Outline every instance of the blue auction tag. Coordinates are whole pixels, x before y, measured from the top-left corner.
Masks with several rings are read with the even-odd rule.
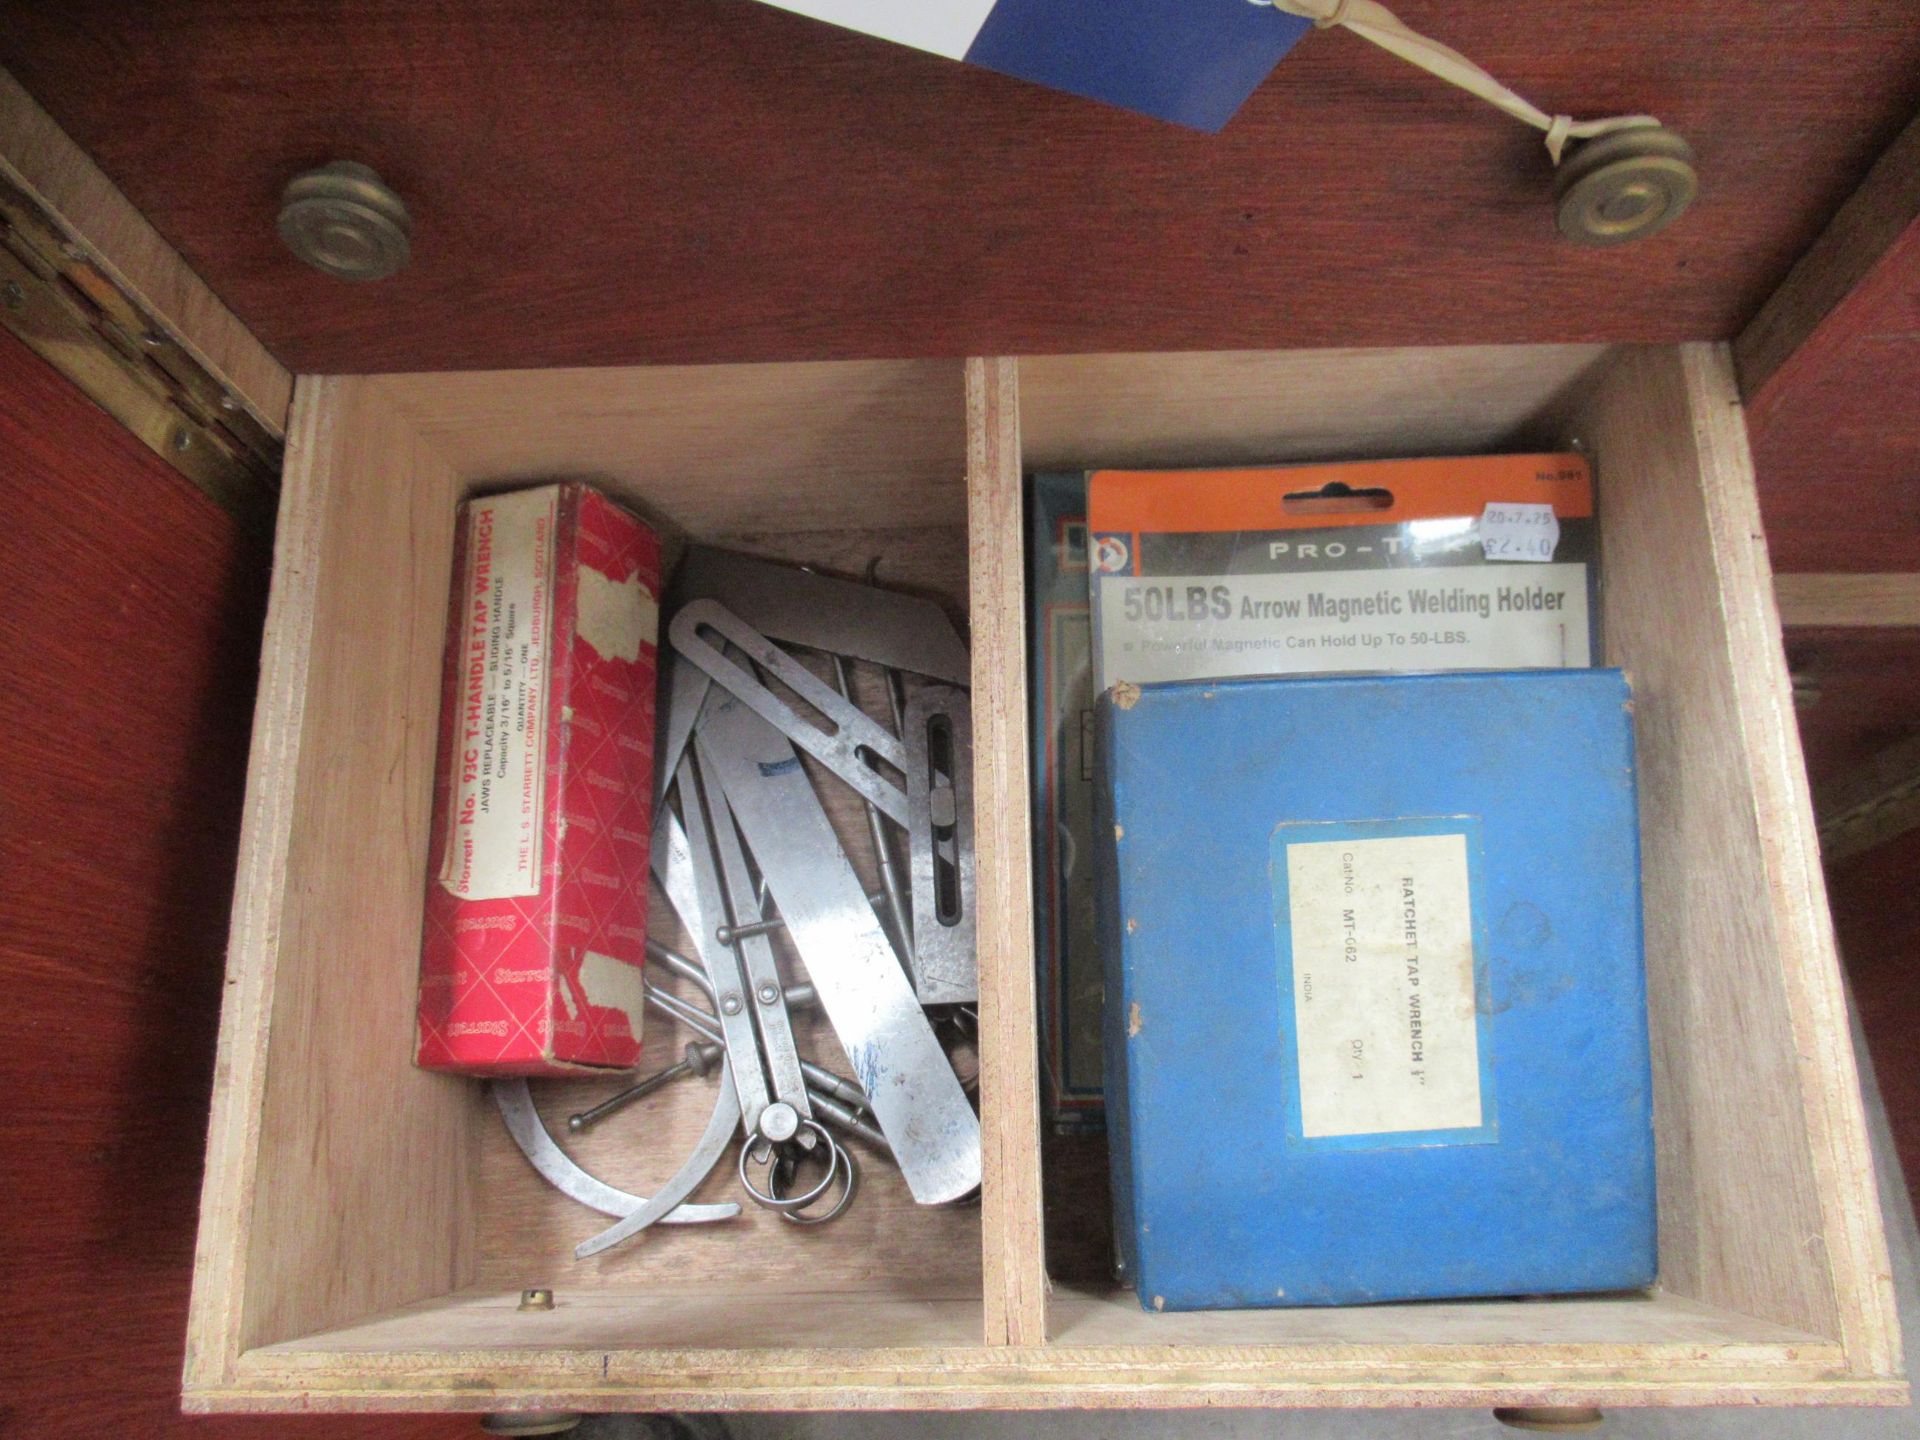
[[[1242,0],[923,0],[911,5],[892,0],[765,0],[784,9],[1064,91],[1209,132],[1220,130],[1310,26],[1310,21]]]

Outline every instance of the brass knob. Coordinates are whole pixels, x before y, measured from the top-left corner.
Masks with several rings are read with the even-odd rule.
[[[337,161],[297,175],[284,189],[278,221],[279,233],[297,257],[318,270],[341,279],[364,281],[383,279],[403,268],[410,260],[411,219],[403,202],[372,168],[355,162]]]
[[[1650,126],[1617,132],[1583,143],[1564,160],[1555,178],[1558,228],[1568,240],[1587,246],[1608,246],[1648,237],[1676,221],[1692,204],[1700,188],[1691,148],[1681,136],[1663,127]]]
[[[583,1416],[575,1412],[527,1410],[511,1412],[496,1412],[483,1415],[480,1420],[480,1429],[484,1434],[494,1436],[549,1436],[569,1433],[582,1423]]]
[[[1603,1412],[1595,1407],[1567,1407],[1531,1406],[1495,1408],[1493,1414],[1500,1423],[1511,1428],[1548,1433],[1577,1433],[1597,1429],[1603,1422]]]

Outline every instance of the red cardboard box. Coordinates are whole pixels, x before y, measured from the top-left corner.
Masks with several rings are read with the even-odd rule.
[[[423,936],[417,1062],[422,1067],[488,1075],[561,1075],[587,1067],[632,1068],[640,1054],[643,1014],[642,967],[646,932],[660,558],[659,540],[646,525],[583,484],[569,483],[469,500],[459,512]]]

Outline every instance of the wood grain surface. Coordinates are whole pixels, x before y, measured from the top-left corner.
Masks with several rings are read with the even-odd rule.
[[[179,1416],[179,1378],[206,1116],[266,568],[233,521],[9,335],[0,334],[0,656],[16,737],[0,809],[0,1004],[9,1016],[0,1165],[0,1258],[16,1283],[0,1350],[0,1431],[26,1436],[393,1437],[468,1436],[471,1421],[425,1417],[186,1421]]]
[[[1319,351],[1288,356],[1261,352],[1081,355],[1030,358],[1020,363],[1022,463],[1029,472],[1122,464],[1141,467],[1276,463],[1552,448],[1569,443],[1565,401],[1593,379],[1608,355],[1608,347],[1584,344]]]
[[[1709,347],[1683,347],[1678,357],[1646,350],[1627,356],[1587,406],[1583,426],[1610,474],[1634,479],[1600,488],[1599,523],[1613,539],[1603,602],[1607,657],[1632,675],[1639,772],[1648,1018],[1654,1062],[1661,1286],[1691,1297],[1844,1337],[1856,1364],[1890,1364],[1892,1297],[1876,1282],[1887,1266],[1853,1073],[1819,878],[1813,820],[1788,704],[1786,670],[1729,357]],[[1822,1251],[1756,1240],[1784,1234],[1821,1236]],[[1815,1051],[1804,1043],[1826,1025]]]
[[[1770,547],[1781,570],[1889,572],[1920,572],[1920,357],[1920,263],[1911,270],[1902,315],[1887,313],[1888,333],[1861,336],[1829,364],[1811,371],[1792,386],[1788,406],[1768,429],[1754,433],[1753,444]]]
[[[1701,147],[1708,195],[1690,222],[1652,245],[1601,256],[1560,246],[1549,229],[1546,164],[1531,136],[1343,36],[1314,37],[1222,138],[1199,137],[830,30],[741,0],[652,0],[606,15],[542,9],[520,0],[475,7],[162,5],[137,16],[104,0],[52,12],[0,1],[0,54],[278,355],[297,369],[364,370],[620,361],[1507,339],[1673,338],[1734,333],[1914,107],[1920,34],[1912,4],[1797,18],[1793,45],[1781,43],[1777,7],[1726,0],[1680,13],[1637,2],[1588,16],[1560,0],[1520,25],[1490,2],[1403,9],[1556,107],[1653,107]],[[210,508],[9,343],[0,341],[0,436],[7,448],[0,646],[36,718],[5,803],[0,986],[35,1025],[8,1065],[21,1070],[7,1146],[46,1162],[0,1189],[17,1274],[48,1273],[0,1367],[0,1427],[52,1433],[111,1420],[165,1434],[174,1407],[185,1256],[259,610],[259,563]],[[1838,569],[1920,565],[1913,457],[1889,404],[1916,358],[1913,289],[1894,287],[1838,363],[1805,382],[1759,439],[1776,561]],[[299,269],[271,234],[274,195],[294,169],[339,154],[377,163],[415,204],[422,263],[389,286],[351,290]],[[52,1419],[24,1407],[57,1402],[81,1326],[123,1358],[124,1384]],[[329,1435],[468,1433],[468,1421],[315,1421]],[[490,1247],[479,1263],[499,1279],[555,1242],[538,1234]],[[40,1021],[60,989],[85,998],[85,1022]],[[1813,1135],[1845,1163],[1852,1141],[1816,1115]],[[895,1284],[901,1258],[876,1234],[878,1272]],[[1898,990],[1874,1029],[1876,1046],[1912,996]],[[291,1235],[293,1194],[267,1204]],[[225,1420],[194,1434],[267,1433]],[[1886,872],[1860,892],[1885,910]]]
[[[983,1223],[986,1337],[988,1345],[1036,1345],[1046,1338],[1047,1293],[1040,1168],[1038,1016],[1034,953],[1033,855],[1030,807],[1023,472],[1017,363],[1004,358],[967,361],[969,560],[973,653],[972,707],[976,809],[996,822],[976,832],[977,947],[980,964],[979,1010],[983,1065]]]
[[[1920,625],[1879,628],[1788,628],[1786,640],[1811,788],[1822,826],[1824,858],[1832,885],[1835,922],[1843,937],[1871,930],[1873,922],[1866,914],[1843,913],[1842,892],[1856,906],[1854,875],[1877,870],[1883,861],[1856,853],[1862,850],[1910,852],[1911,842],[1902,838],[1914,815],[1914,801],[1904,797],[1920,738]],[[1892,982],[1895,995],[1902,993],[1892,970],[1878,964],[1879,952],[1909,953],[1920,944],[1920,926],[1904,932],[1890,918],[1876,954],[1842,952],[1854,977],[1854,996],[1862,1011],[1885,1015],[1900,1002],[1871,992]],[[1920,1170],[1908,1166],[1908,1184],[1920,1195]],[[1885,1063],[1881,1062],[1882,1085],[1889,1083]],[[1876,1056],[1883,1042],[1875,1032]]]
[[[1311,34],[1219,136],[1201,135],[816,23],[749,0],[642,0],[611,6],[218,0],[58,5],[0,3],[0,57],[289,369],[344,372],[527,365],[1399,343],[1730,337],[1751,316],[1920,102],[1920,8],[1911,1],[1782,10],[1769,0],[1690,4],[1402,0],[1403,18],[1471,55],[1545,107],[1579,113],[1651,110],[1697,146],[1704,189],[1696,213],[1654,241],[1604,252],[1572,248],[1553,229],[1550,166],[1538,135],[1347,34]],[[293,173],[335,157],[369,162],[403,195],[416,220],[413,268],[376,286],[342,285],[298,265],[273,232],[278,193]]]
[[[240,1351],[439,1292],[468,1279],[473,1265],[471,1192],[463,1171],[480,1117],[479,1097],[454,1078],[411,1066],[427,829],[445,632],[456,478],[365,381],[327,379],[297,386],[267,626],[278,642],[264,647],[227,975],[188,1359],[189,1384],[226,1370]],[[275,966],[256,963],[263,936],[277,943]]]
[[[1763,507],[1780,569],[1920,569],[1920,424],[1899,398],[1920,392],[1920,241],[1895,213],[1914,187],[1884,184],[1842,211],[1878,157],[1912,153],[1920,80],[1920,3],[1796,10],[1790,30],[1763,0],[1595,7],[1555,0],[1517,16],[1494,0],[1406,0],[1405,17],[1473,55],[1551,109],[1650,109],[1680,128],[1698,148],[1704,198],[1683,224],[1647,244],[1593,252],[1561,243],[1550,224],[1550,169],[1534,134],[1345,34],[1310,35],[1220,136],[1202,136],[738,0],[652,0],[606,9],[505,0],[451,8],[356,0],[333,6],[180,0],[140,8],[93,0],[57,8],[0,0],[0,57],[289,369],[349,373],[526,365],[1544,340],[1741,338],[1763,401],[1755,446]],[[414,267],[373,287],[334,282],[296,263],[272,230],[279,190],[295,172],[332,157],[370,161],[403,193],[416,222]]]
[[[1784,627],[1817,627],[1886,628],[1920,627],[1920,572],[1846,572],[1832,573],[1802,572],[1776,576],[1776,593]]]
[[[1750,426],[1758,432],[1768,428],[1793,395],[1795,371],[1831,360],[1865,327],[1871,327],[1889,281],[1897,287],[1902,268],[1915,262],[1910,252],[1920,246],[1920,119],[1915,120],[1893,141],[1735,341],[1734,352]]]

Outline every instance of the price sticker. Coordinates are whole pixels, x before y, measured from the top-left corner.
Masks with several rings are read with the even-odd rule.
[[[1553,560],[1560,534],[1558,519],[1551,504],[1542,503],[1488,502],[1479,521],[1478,531],[1486,561],[1548,563]]]

